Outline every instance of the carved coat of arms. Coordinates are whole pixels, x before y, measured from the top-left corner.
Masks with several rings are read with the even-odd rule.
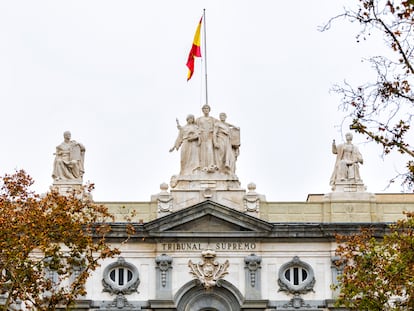
[[[222,264],[221,264],[215,260],[216,254],[213,250],[208,249],[202,252],[203,261],[195,265],[190,259],[188,265],[190,268],[190,272],[194,277],[198,279],[203,286],[208,290],[217,285],[219,285],[218,281],[224,277],[228,273],[229,261],[227,260]]]

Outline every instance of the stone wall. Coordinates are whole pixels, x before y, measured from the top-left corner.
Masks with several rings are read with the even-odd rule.
[[[310,222],[315,223],[348,222],[352,223],[357,222],[392,222],[402,218],[405,211],[414,211],[414,194],[369,194],[361,199],[355,198],[332,198],[326,195],[309,195],[307,201],[303,202],[276,202],[260,201],[260,211],[256,217],[269,222]],[[115,222],[124,222],[127,217],[133,215],[133,222],[147,222],[157,218],[158,203],[155,200],[150,202],[99,202],[108,207],[111,212],[115,217]]]

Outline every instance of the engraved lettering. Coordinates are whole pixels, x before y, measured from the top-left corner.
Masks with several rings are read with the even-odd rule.
[[[175,243],[161,243],[159,244],[162,251],[177,251],[181,252],[186,251],[200,251],[204,250],[208,248],[208,243],[195,243],[191,242],[179,243]],[[228,251],[248,251],[255,250],[257,246],[255,242],[242,242],[216,242],[214,245],[215,250]]]

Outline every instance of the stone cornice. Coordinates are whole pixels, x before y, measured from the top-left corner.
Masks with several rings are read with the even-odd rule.
[[[316,240],[324,241],[329,240],[335,240],[335,234],[348,235],[358,233],[363,228],[371,228],[374,232],[374,236],[380,238],[388,231],[388,223],[292,223],[268,223],[271,227],[271,231],[221,231],[201,232],[193,231],[189,232],[185,231],[165,231],[153,230],[145,228],[145,224],[131,223],[111,223],[111,231],[107,234],[107,238],[112,239],[123,239],[127,238],[127,226],[132,226],[136,232],[129,237],[133,239],[142,239],[148,242],[155,242],[160,239],[175,239],[179,238],[188,239],[215,239],[259,239],[264,242],[268,242],[283,241],[287,240],[291,241]]]

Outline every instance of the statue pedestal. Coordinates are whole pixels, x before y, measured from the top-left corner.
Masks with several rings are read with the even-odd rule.
[[[377,221],[376,216],[376,198],[374,194],[366,191],[366,188],[362,182],[355,183],[349,182],[337,182],[332,188],[333,192],[324,195],[324,222],[345,222],[354,223],[363,222],[373,222]]]
[[[364,192],[366,191],[366,187],[363,183],[362,181],[353,182],[347,181],[337,181],[332,187],[333,192],[344,193],[360,192]]]
[[[200,172],[196,173],[198,174],[186,175],[175,175],[171,177],[170,185],[173,190],[198,190],[198,191],[207,189],[224,190],[240,190],[240,183],[237,176],[224,174],[217,172],[212,173]]]
[[[244,212],[244,198],[246,194],[245,190],[241,188],[238,178],[234,175],[228,175],[217,172],[210,173],[204,172],[200,172],[192,175],[176,175],[172,176],[170,184],[171,188],[169,193],[170,197],[167,197],[167,193],[165,187],[161,193],[152,197],[151,201],[157,201],[163,203],[165,207],[163,212],[171,212],[183,209],[206,200],[211,200]]]
[[[376,196],[372,193],[368,192],[332,192],[324,195],[324,201],[350,201],[348,202],[357,201],[371,201]]]
[[[356,182],[352,181],[337,181],[332,187],[332,192],[325,195],[325,199],[332,201],[351,200],[349,201],[358,200],[368,200],[368,201],[372,199],[373,194],[366,192],[366,187],[361,180]]]
[[[210,173],[204,172],[200,172],[196,174],[184,176],[173,176],[171,180],[171,194],[174,200],[174,208],[175,210],[184,208],[206,200],[210,200],[221,203],[227,206],[240,210],[243,205],[243,198],[245,194],[245,190],[241,188],[238,178],[234,175],[228,175],[217,172]]]
[[[55,180],[50,188],[51,188],[52,191],[56,191],[61,195],[66,196],[71,194],[75,191],[76,193],[83,194],[83,189],[82,180],[80,179],[78,180]]]

